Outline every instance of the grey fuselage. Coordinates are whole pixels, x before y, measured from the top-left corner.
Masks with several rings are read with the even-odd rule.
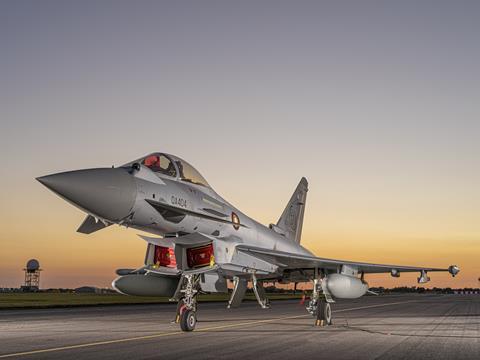
[[[230,204],[209,187],[185,182],[180,179],[173,179],[157,174],[152,174],[150,170],[142,166],[135,177],[136,193],[136,199],[131,211],[132,215],[123,225],[162,236],[197,232],[222,238],[234,239],[233,243],[240,243],[252,246],[298,254],[311,255],[311,252],[289,239],[252,219]],[[178,210],[191,212],[193,215],[187,215],[177,223],[168,220],[146,201],[147,199],[161,203]],[[240,226],[236,227],[231,222],[232,213],[236,214],[240,221]],[[222,222],[200,217],[201,215],[217,217],[226,221]],[[229,262],[230,259],[220,259],[216,261]],[[160,182],[150,176],[152,175],[159,178]]]

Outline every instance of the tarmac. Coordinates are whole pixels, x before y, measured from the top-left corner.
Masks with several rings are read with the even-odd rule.
[[[199,307],[197,329],[189,334],[181,332],[178,325],[170,323],[175,314],[175,304],[105,306],[78,308],[13,310],[0,311],[0,358],[65,359],[196,359],[434,359],[480,359],[480,295],[416,295],[368,296],[353,301],[338,301],[333,307],[334,325],[326,327],[315,327],[313,318],[298,301],[273,301],[271,309],[261,309],[255,302],[245,302],[240,308],[227,310],[224,303],[201,303]]]

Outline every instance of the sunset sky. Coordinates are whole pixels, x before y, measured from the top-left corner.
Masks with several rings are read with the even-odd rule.
[[[43,269],[41,287],[110,286],[115,269],[142,266],[146,243],[136,236],[136,231],[115,226],[87,236],[75,232],[85,215],[36,182],[34,177],[74,169],[119,165],[156,150],[176,154],[194,165],[222,197],[264,224],[276,222],[302,175],[309,179],[309,188],[302,244],[319,256],[351,260],[443,267],[456,263],[462,269],[457,278],[433,273],[430,286],[479,287],[480,268],[480,1],[323,2],[319,1],[168,1],[0,1],[0,162],[2,166],[0,193],[0,287],[18,287],[23,279],[22,269],[29,258],[38,258]],[[417,274],[404,275],[396,280],[387,275],[367,278],[372,286],[415,286]]]

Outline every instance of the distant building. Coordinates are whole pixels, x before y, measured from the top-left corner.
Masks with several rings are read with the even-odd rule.
[[[114,290],[106,288],[100,288],[92,286],[84,286],[74,289],[74,292],[77,293],[82,294],[80,293],[89,294],[102,294],[117,293]]]
[[[76,293],[85,293],[96,294],[100,293],[100,289],[92,286],[81,286],[83,287],[75,288],[74,291]]]
[[[0,293],[9,293],[18,292],[21,290],[18,288],[6,288],[2,287],[1,289],[0,287]]]

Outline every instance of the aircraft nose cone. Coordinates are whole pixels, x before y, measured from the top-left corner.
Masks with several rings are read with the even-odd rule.
[[[129,215],[133,207],[136,196],[136,186],[133,178],[125,169],[119,168],[100,168],[98,169],[92,169],[72,171],[49,175],[37,178],[38,181],[57,194],[82,210],[107,220],[118,221]]]

